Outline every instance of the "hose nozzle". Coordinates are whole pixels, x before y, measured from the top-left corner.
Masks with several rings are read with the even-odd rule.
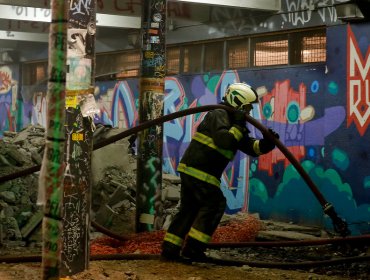
[[[326,203],[324,207],[324,213],[330,217],[332,219],[334,230],[338,233],[343,237],[345,237],[351,234],[351,232],[348,228],[348,224],[342,219],[339,217],[338,216],[334,209],[333,205],[329,203]]]

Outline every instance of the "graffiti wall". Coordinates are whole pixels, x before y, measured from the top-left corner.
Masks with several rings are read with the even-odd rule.
[[[326,199],[333,204],[338,214],[347,220],[353,234],[368,233],[370,229],[370,147],[369,116],[370,84],[369,80],[370,60],[370,30],[366,24],[331,26],[327,30],[327,63],[323,64],[267,69],[245,69],[220,73],[166,77],[165,88],[164,115],[188,108],[220,102],[228,84],[240,81],[247,82],[254,86],[262,96],[261,101],[252,111],[252,116],[279,133],[281,140],[304,167]],[[222,176],[222,188],[227,200],[227,213],[233,213],[243,210],[258,212],[263,219],[269,218],[303,224],[323,226],[332,228],[330,219],[324,215],[320,204],[299,174],[279,150],[275,149],[272,153],[256,158],[248,157],[241,153],[229,165]],[[118,82],[97,82],[96,97],[101,112],[94,121],[126,128],[137,125],[138,79],[130,79]],[[177,165],[193,134],[205,113],[199,113],[164,123],[163,154],[163,171],[175,174]],[[28,120],[43,123],[46,116],[32,113]],[[251,127],[251,135],[257,138],[261,136],[259,131]],[[8,123],[8,116],[2,114],[0,118],[1,124]]]
[[[22,112],[22,104],[19,104],[18,102],[19,68],[18,66],[0,66],[0,138],[2,138],[4,131],[15,131],[19,125],[22,124],[18,121],[18,111]]]

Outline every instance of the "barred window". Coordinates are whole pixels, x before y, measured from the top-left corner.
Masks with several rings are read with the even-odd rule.
[[[204,63],[204,71],[208,72],[211,71],[219,71],[224,69],[223,62],[224,53],[223,52],[224,46],[224,42],[222,41],[223,42],[218,42],[205,44]]]
[[[115,75],[116,78],[122,78],[135,77],[139,76],[139,69],[134,69],[132,70],[124,70],[120,72]]]
[[[248,39],[244,39],[227,41],[227,69],[231,69],[247,67],[249,66],[248,60],[249,62],[248,53]]]
[[[22,81],[23,85],[30,85],[37,84],[41,82],[46,82],[47,78],[47,73],[48,61],[43,61],[41,62],[37,62],[25,63],[22,68]]]
[[[174,75],[179,74],[180,68],[180,48],[178,47],[170,47],[172,48],[167,48],[166,52],[167,74],[172,75]]]
[[[170,75],[198,73],[214,71],[222,71],[228,69],[236,69],[252,67],[263,67],[277,65],[290,65],[325,62],[327,42],[325,27],[293,31],[268,34],[256,34],[248,36],[238,36],[234,38],[219,39],[188,43],[178,43],[166,47],[166,74]],[[118,78],[138,77],[140,73],[141,59],[141,49],[126,50],[96,54],[95,78],[99,80],[114,80]],[[31,61],[22,63],[22,84],[26,86],[37,84],[46,84],[48,67],[48,60],[43,61]]]
[[[139,51],[134,51],[130,52],[127,52],[122,54],[118,56],[116,62],[117,68],[119,72],[116,77],[132,77],[139,76],[140,63],[141,59]]]
[[[288,39],[274,39],[272,38],[268,40],[260,41],[255,42],[254,47],[254,66],[282,65],[288,64]]]
[[[117,78],[134,77],[139,76],[140,68],[140,52],[137,50],[133,51],[129,51],[116,53],[108,53],[100,54],[96,55],[96,77],[103,80],[107,78],[108,79]]]
[[[326,61],[326,35],[322,33],[318,33],[311,35],[303,36],[302,40],[301,57],[301,63],[323,62]]]
[[[183,51],[183,72],[186,73],[200,73],[202,70],[202,47],[201,43],[196,45],[192,45],[184,46]]]
[[[46,68],[47,68],[45,63],[41,63],[36,66],[36,81],[39,82],[47,78],[47,73],[45,72],[47,72]]]

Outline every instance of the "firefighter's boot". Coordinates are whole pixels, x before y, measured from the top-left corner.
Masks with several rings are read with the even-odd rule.
[[[208,259],[205,253],[206,247],[206,243],[204,243],[190,237],[188,237],[187,241],[182,251],[182,255],[185,259],[189,259],[192,261],[198,262],[205,261]]]
[[[162,245],[161,260],[166,261],[180,261],[181,259],[180,253],[181,247],[167,241],[163,241]]]

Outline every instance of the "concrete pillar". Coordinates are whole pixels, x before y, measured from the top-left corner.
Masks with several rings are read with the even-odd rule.
[[[89,240],[91,197],[91,162],[94,126],[93,121],[94,115],[97,111],[94,95],[94,82],[96,19],[96,0],[82,2],[77,0],[68,0],[69,6],[69,12],[67,33],[68,41],[67,62],[68,70],[66,76],[66,110],[65,133],[66,137],[65,158],[66,165],[64,182],[63,203],[62,270],[62,276],[71,276],[88,268],[90,255]]]
[[[39,190],[38,203],[43,205],[42,229],[43,237],[42,266],[42,279],[59,279],[61,272],[61,256],[62,214],[62,202],[63,186],[64,164],[64,148],[65,138],[64,131],[65,109],[64,111],[65,99],[66,67],[66,51],[67,47],[66,42],[67,12],[68,10],[67,3],[63,0],[51,0],[51,22],[49,32],[48,84],[47,99],[47,112],[46,135],[45,147],[39,179]]]
[[[139,124],[163,116],[164,90],[165,69],[166,65],[165,46],[166,18],[166,12],[167,8],[165,0],[144,0],[142,3],[142,29],[141,72],[139,102]],[[139,132],[138,141],[137,174],[137,191],[136,204],[137,208],[136,217],[136,232],[160,229],[163,222],[163,208],[161,199],[162,161],[163,125],[161,124]]]

